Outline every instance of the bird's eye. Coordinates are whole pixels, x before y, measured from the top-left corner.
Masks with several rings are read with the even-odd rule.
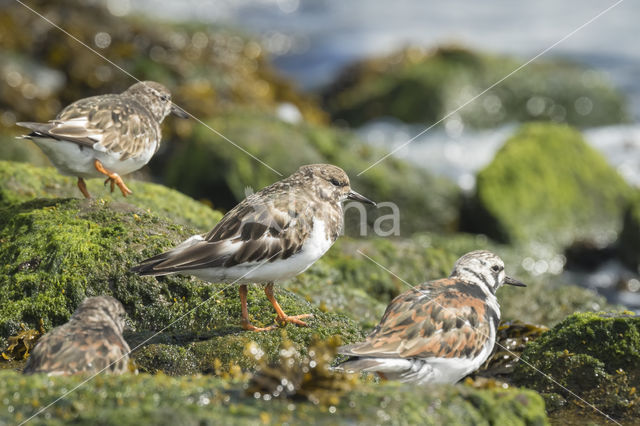
[[[501,269],[499,265],[493,265],[491,269],[495,272],[499,272]]]
[[[162,95],[161,94],[160,99],[165,102],[169,100],[169,96],[165,94],[166,95]]]
[[[330,181],[331,184],[337,187],[340,186],[340,182],[336,179],[334,178],[333,177]]]

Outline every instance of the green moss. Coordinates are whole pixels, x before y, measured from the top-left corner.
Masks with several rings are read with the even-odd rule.
[[[586,239],[602,245],[612,242],[620,230],[623,211],[632,190],[599,153],[587,145],[579,133],[565,126],[538,123],[523,126],[498,152],[493,160],[485,169],[478,173],[476,193],[470,202],[463,219],[466,228],[484,233],[504,241],[532,243],[539,242],[566,245],[577,239]]]
[[[129,180],[125,181],[134,194],[124,198],[116,187],[115,193],[110,193],[108,187],[103,186],[103,179],[91,179],[87,181],[88,189],[92,196],[107,202],[125,202],[181,224],[196,227],[202,232],[210,230],[221,218],[221,213],[178,192],[157,184]],[[43,168],[24,163],[0,161],[0,204],[17,203],[43,197],[58,197],[63,198],[70,197],[83,198],[76,184],[77,179],[61,175],[53,168]],[[32,143],[25,141],[21,143]]]
[[[456,228],[460,194],[456,186],[447,180],[434,177],[427,172],[402,160],[391,157],[360,176],[358,174],[386,153],[366,145],[349,132],[306,124],[294,125],[280,121],[273,115],[246,109],[239,110],[220,115],[207,123],[277,171],[283,176],[261,165],[236,147],[220,139],[211,137],[210,130],[202,126],[197,127],[192,139],[180,145],[175,144],[170,147],[174,150],[166,153],[167,160],[152,161],[151,167],[168,185],[194,197],[212,200],[217,207],[229,208],[245,197],[247,187],[256,191],[293,172],[301,165],[322,162],[335,164],[343,168],[349,174],[353,188],[377,202],[393,202],[399,207],[400,231],[403,236],[417,230],[447,231]],[[377,209],[367,208],[366,221],[368,234],[372,234],[372,227],[378,218],[392,213],[391,207],[383,205]],[[360,230],[357,226],[358,210],[347,209],[347,234],[359,235]],[[391,225],[391,221],[382,219],[381,227],[386,231]]]
[[[243,331],[240,326],[240,305],[236,286],[208,284],[191,277],[172,276],[155,278],[138,276],[129,272],[129,268],[144,258],[172,247],[196,231],[188,227],[177,225],[127,204],[100,200],[60,199],[37,199],[19,204],[4,205],[0,210],[0,337],[6,338],[20,330],[19,324],[24,323],[33,329],[42,320],[46,330],[65,322],[79,303],[87,296],[110,293],[124,304],[135,331],[160,330],[159,342],[187,348],[188,354],[179,348],[148,349],[140,358],[141,367],[150,371],[162,370],[173,375],[188,371],[211,371],[211,365],[216,359],[225,363],[234,362],[248,368],[249,362],[243,362],[243,348],[249,341],[256,340],[274,354],[282,339],[278,332],[258,334]],[[279,289],[277,296],[285,312],[292,314],[314,313],[309,329],[288,325],[285,330],[290,339],[301,347],[306,345],[314,334],[323,337],[339,335],[348,343],[363,336],[354,321],[343,316],[322,312],[297,296]],[[250,313],[255,324],[265,326],[274,323],[275,313],[260,288],[252,288],[249,295]],[[169,333],[184,336],[177,343]],[[133,341],[135,347],[144,341]],[[181,361],[172,363],[173,358]]]
[[[78,424],[137,424],[143,423],[196,425],[201,424],[292,424],[377,423],[477,425],[505,424],[516,425],[547,425],[543,400],[532,391],[518,389],[496,390],[476,390],[462,386],[417,387],[392,383],[363,385],[341,396],[332,409],[327,405],[276,398],[267,401],[244,395],[242,383],[225,381],[208,376],[200,376],[176,378],[163,375],[100,376],[81,386],[30,422],[34,424],[60,425],[70,422]],[[3,385],[0,389],[0,399],[7,408],[0,411],[0,422],[12,423],[26,419],[70,389],[74,389],[85,378],[81,377],[66,377],[22,376],[14,372],[0,371],[0,375]]]
[[[416,48],[403,49],[386,57],[362,61],[348,68],[324,94],[325,104],[333,119],[346,121],[354,127],[373,119],[383,117],[393,117],[406,122],[430,124],[435,122],[521,65],[515,58],[479,53],[457,47],[443,47],[430,52]],[[467,125],[484,128],[515,121],[541,120],[563,122],[578,126],[595,126],[628,121],[624,98],[606,78],[579,65],[557,60],[542,60],[529,65],[502,82],[490,91],[458,112],[460,119]]]
[[[558,394],[580,406],[585,410],[589,410],[577,396],[587,401],[615,418],[631,419],[640,415],[640,397],[635,389],[640,380],[640,316],[629,313],[617,313],[607,314],[583,313],[570,316],[528,346],[521,357],[523,361],[517,364],[514,378],[518,384],[526,386],[548,394]],[[553,382],[539,372],[540,371],[553,378]]]

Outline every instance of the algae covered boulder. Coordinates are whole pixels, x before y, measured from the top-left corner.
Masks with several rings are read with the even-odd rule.
[[[44,199],[38,198],[29,201],[0,204],[0,338],[5,339],[21,330],[23,322],[27,328],[38,328],[41,323],[46,331],[68,320],[72,312],[85,297],[103,294],[113,295],[125,306],[134,335],[129,337],[136,346],[157,343],[174,346],[156,355],[141,356],[141,369],[159,371],[158,364],[165,366],[172,354],[184,353],[196,359],[198,371],[214,371],[220,362],[227,364],[231,360],[248,368],[251,364],[240,360],[244,346],[254,340],[264,345],[268,356],[274,356],[282,339],[286,337],[304,349],[315,334],[320,337],[339,335],[347,342],[362,337],[359,327],[345,316],[323,312],[298,296],[279,288],[277,295],[284,310],[290,314],[311,313],[315,315],[308,328],[288,327],[284,330],[259,336],[240,329],[240,305],[236,286],[209,284],[191,277],[173,276],[155,278],[138,276],[129,272],[129,268],[141,260],[165,250],[194,234],[196,230],[122,202],[65,198]],[[266,326],[273,323],[276,314],[260,289],[252,288],[249,295],[250,313],[254,324]],[[188,354],[183,348],[196,341]],[[137,191],[144,192],[146,184],[140,184]],[[185,196],[181,207],[188,208]]]
[[[348,173],[353,189],[381,204],[377,209],[369,208],[361,210],[357,207],[347,208],[347,233],[357,235],[362,235],[359,223],[367,224],[371,227],[365,230],[365,236],[372,232],[378,222],[379,236],[397,235],[392,216],[398,217],[397,230],[403,236],[417,230],[447,231],[456,228],[459,205],[459,191],[453,182],[435,177],[403,160],[391,157],[362,174],[365,169],[384,156],[385,152],[367,145],[350,132],[302,123],[297,125],[281,121],[274,115],[241,108],[231,113],[223,114],[207,123],[233,141],[242,145],[242,150],[230,143],[212,135],[209,129],[199,125],[190,140],[169,146],[169,151],[150,162],[153,172],[160,176],[166,184],[198,199],[210,199],[217,208],[230,208],[252,191],[256,191],[294,172],[300,165],[314,163],[330,163],[341,167]],[[267,165],[260,164],[252,155]]]
[[[354,127],[376,118],[392,117],[408,123],[421,123],[427,125],[436,122],[519,67],[522,63],[514,58],[475,52],[459,47],[451,46],[430,50],[414,47],[406,48],[385,57],[365,60],[346,68],[338,78],[323,94],[325,106],[333,119],[345,121]],[[595,126],[622,122],[628,119],[624,98],[603,75],[579,65],[559,60],[541,60],[533,63],[515,73],[475,101],[462,108],[453,118],[466,125],[482,128],[494,127],[504,123],[536,120],[562,122],[577,126]]]
[[[125,202],[144,210],[178,223],[194,227],[203,232],[212,228],[223,215],[219,212],[178,192],[157,184],[143,182],[127,179],[127,183],[134,194],[124,199],[119,191],[110,194],[108,187],[104,186],[102,179],[88,179],[87,184],[88,190],[94,197],[107,201]],[[77,187],[75,178],[60,175],[54,168],[49,167],[45,168],[37,167],[27,163],[0,161],[0,204],[17,203],[44,197],[83,198]]]
[[[314,403],[303,400],[278,397],[263,397],[246,394],[244,382],[222,380],[211,376],[175,377],[148,374],[98,377],[80,386],[85,377],[62,377],[30,376],[28,380],[13,371],[0,371],[0,404],[7,408],[0,410],[0,423],[12,423],[24,421],[71,389],[74,391],[29,422],[34,425],[91,424],[133,424],[146,423],[162,425],[176,424],[187,425],[216,424],[234,425],[257,424],[358,424],[491,425],[498,424],[542,426],[548,424],[544,410],[544,401],[535,392],[523,389],[506,389],[478,390],[462,386],[418,387],[393,383],[361,385],[342,393],[336,393],[330,403]]]
[[[559,395],[587,412],[592,409],[584,404],[584,400],[617,419],[637,419],[640,414],[640,397],[636,389],[640,379],[640,316],[629,313],[585,313],[571,315],[548,332],[527,346],[522,356],[522,361],[517,364],[514,376],[516,383],[546,394],[553,400]],[[553,381],[546,376],[552,377]]]
[[[608,164],[604,157],[588,145],[577,131],[565,126],[538,123],[523,126],[504,145],[497,153],[493,161],[477,175],[477,185],[475,193],[467,205],[462,220],[465,228],[486,234],[503,241],[525,243],[539,242],[566,246],[577,240],[593,241],[598,246],[603,246],[614,241],[622,225],[622,216],[632,190],[619,174]]]

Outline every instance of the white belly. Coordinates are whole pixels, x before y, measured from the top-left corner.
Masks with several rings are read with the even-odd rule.
[[[303,246],[301,251],[287,259],[270,262],[253,262],[226,268],[212,268],[188,271],[188,273],[209,282],[234,282],[240,284],[273,282],[291,278],[303,272],[323,255],[335,242],[327,237],[324,221],[314,220],[313,229],[307,241]]]
[[[129,158],[120,162],[121,155],[108,152],[97,151],[89,147],[79,145],[75,143],[40,137],[32,137],[31,139],[40,147],[61,174],[85,178],[100,177],[104,177],[104,175],[95,169],[94,162],[97,158],[107,170],[123,175],[130,173],[139,169],[148,163],[155,152],[156,144],[150,146],[138,156]]]

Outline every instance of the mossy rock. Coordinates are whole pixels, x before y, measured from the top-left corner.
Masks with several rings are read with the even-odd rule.
[[[345,121],[355,127],[377,118],[392,117],[408,123],[432,124],[521,65],[520,61],[510,57],[480,53],[451,45],[430,51],[416,47],[406,48],[385,57],[365,60],[347,67],[332,85],[323,92],[325,108],[330,112],[332,119]],[[488,128],[511,122],[538,120],[562,122],[577,126],[598,126],[627,121],[629,117],[624,98],[603,75],[579,65],[560,60],[541,60],[531,64],[515,73],[485,94],[456,113],[456,118],[466,125],[478,128]]]
[[[619,252],[622,259],[629,267],[640,272],[640,194],[635,194],[625,211],[622,231],[621,231],[618,243]]]
[[[256,339],[269,348],[276,348],[283,338],[279,332],[265,333],[261,337],[240,328],[240,305],[236,286],[205,283],[192,277],[172,276],[155,278],[138,276],[127,271],[142,259],[168,249],[196,232],[193,228],[177,224],[125,203],[101,200],[61,199],[38,199],[20,203],[3,204],[0,208],[0,330],[0,337],[4,339],[20,330],[22,322],[29,328],[37,328],[41,320],[46,330],[67,321],[73,311],[85,297],[103,294],[113,295],[125,306],[133,329],[141,334],[146,330],[163,332],[157,337],[161,342],[173,339],[175,334],[180,336],[180,345],[192,342],[209,345],[193,347],[203,371],[211,371],[214,362],[231,361],[249,368],[249,363],[242,364],[242,350],[246,344]],[[362,334],[356,323],[344,316],[321,311],[300,297],[279,288],[276,295],[286,313],[315,313],[308,329],[289,325],[285,328],[287,337],[303,349],[315,335],[326,337],[340,334],[346,343],[360,338]],[[252,288],[249,293],[250,313],[255,324],[265,326],[273,323],[276,314],[260,289]],[[136,344],[151,343],[138,340]]]
[[[89,179],[87,183],[88,191],[95,197],[106,202],[127,203],[154,214],[188,226],[195,227],[202,232],[210,230],[222,217],[221,213],[176,191],[172,190],[161,185],[125,179],[128,186],[134,193],[124,199],[117,187],[114,193],[110,193],[108,187],[103,186],[103,179]],[[83,198],[76,185],[77,179],[60,175],[55,168],[49,167],[45,168],[37,167],[27,163],[0,161],[0,205],[14,203],[18,203],[42,197],[58,197],[63,198],[70,197]],[[24,140],[22,143],[31,143]]]
[[[212,137],[209,129],[201,125],[187,142],[169,145],[167,154],[151,161],[151,168],[168,185],[198,199],[210,199],[217,208],[230,208],[246,196],[247,187],[256,191],[292,173],[305,163],[330,163],[342,167],[350,177],[354,189],[379,203],[393,202],[399,210],[399,231],[402,236],[412,232],[430,230],[442,232],[456,229],[460,197],[459,189],[450,181],[432,176],[427,172],[402,160],[391,157],[359,176],[357,175],[383,156],[385,152],[371,147],[359,140],[353,133],[304,123],[296,125],[281,121],[273,115],[247,109],[241,109],[218,116],[207,123],[281,174],[280,175],[221,138]],[[363,223],[368,224],[365,234],[371,235],[379,217],[393,214],[392,207],[383,203],[376,209],[367,207]],[[359,217],[358,207],[347,208],[347,234],[361,235],[356,221]],[[390,235],[391,220],[380,219],[380,227],[386,235]]]
[[[617,419],[637,419],[640,414],[640,397],[635,389],[640,380],[640,316],[629,313],[579,313],[570,316],[527,346],[522,356],[522,361],[517,364],[514,376],[516,383],[544,393],[560,395],[587,412],[592,408],[586,405],[585,401]]]
[[[592,241],[598,246],[604,246],[614,241],[622,225],[623,212],[631,193],[631,188],[607,162],[604,157],[588,145],[578,132],[566,126],[537,123],[525,125],[511,137],[497,153],[493,161],[484,169],[478,173],[476,192],[467,205],[463,217],[463,228],[484,233],[501,241],[521,243],[540,243],[565,247],[578,240]]]
[[[91,424],[114,424],[133,425],[141,422],[162,425],[174,424],[189,425],[216,424],[240,425],[253,424],[345,424],[413,424],[488,425],[499,424],[541,426],[548,424],[542,398],[532,391],[523,389],[478,390],[463,386],[446,385],[418,387],[393,383],[361,385],[350,391],[335,397],[336,404],[315,404],[302,400],[279,398],[266,400],[245,394],[243,382],[230,382],[209,376],[175,377],[147,374],[115,376],[99,376],[83,384],[84,377],[50,377],[35,375],[26,377],[11,371],[0,371],[0,400],[6,409],[0,410],[0,423],[11,423],[24,421],[71,389],[70,393],[29,422],[34,425]]]

